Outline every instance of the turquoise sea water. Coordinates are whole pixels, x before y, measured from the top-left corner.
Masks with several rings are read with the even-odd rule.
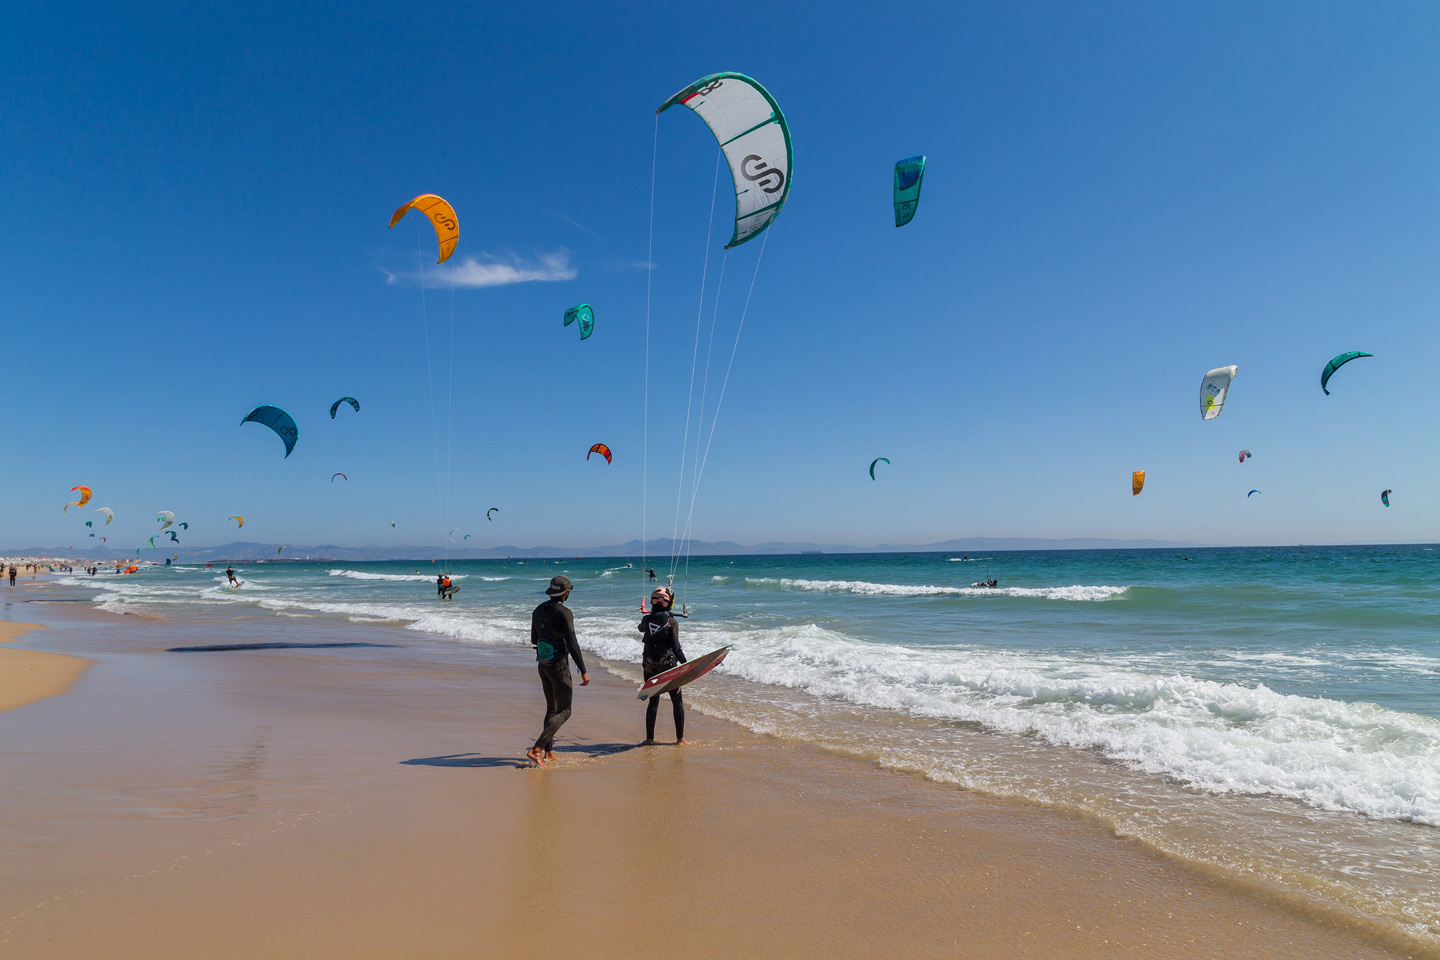
[[[1228,878],[1439,947],[1440,815],[1440,552],[1427,546],[990,553],[963,561],[957,553],[695,558],[677,567],[676,584],[690,613],[681,637],[692,657],[728,642],[735,650],[718,673],[692,688],[690,698],[702,711],[956,784],[1073,811]],[[209,617],[266,609],[278,615],[395,624],[418,650],[459,657],[476,644],[526,644],[529,613],[552,575],[564,571],[577,585],[571,601],[584,648],[616,672],[638,679],[638,607],[648,590],[638,558],[462,562],[450,564],[462,589],[451,604],[435,598],[434,576],[444,563],[265,563],[239,567],[243,588],[225,588],[222,566],[151,569],[132,577],[69,578],[107,607]],[[672,559],[647,559],[665,580]],[[970,586],[988,575],[1000,580],[997,590]]]

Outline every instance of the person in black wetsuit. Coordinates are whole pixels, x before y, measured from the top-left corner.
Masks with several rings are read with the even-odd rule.
[[[648,568],[646,572],[648,576],[649,581],[653,582],[657,579],[656,574],[653,568]]]
[[[573,693],[573,685],[568,661],[572,656],[582,676],[581,686],[587,685],[590,681],[575,632],[573,614],[564,604],[574,586],[568,577],[560,574],[552,579],[546,592],[550,599],[538,606],[532,613],[531,642],[536,648],[538,670],[546,700],[545,722],[541,735],[525,755],[538,766],[548,766],[554,759],[553,740],[560,727],[570,718]]]
[[[674,596],[670,587],[662,586],[656,588],[651,597],[651,611],[645,615],[638,626],[644,646],[642,667],[645,680],[688,661],[680,645],[678,622],[672,612]],[[685,715],[681,690],[668,691],[671,698],[677,745],[689,744],[684,735]],[[655,728],[660,699],[659,695],[648,698],[646,713],[646,745],[655,744]]]

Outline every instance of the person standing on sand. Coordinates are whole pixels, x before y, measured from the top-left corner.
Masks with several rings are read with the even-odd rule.
[[[9,585],[12,587],[15,585],[17,576],[17,569],[15,565],[11,564],[8,570]]]
[[[678,622],[672,613],[674,594],[668,586],[659,586],[651,594],[651,611],[644,616],[638,626],[644,646],[642,669],[646,680],[686,662],[687,658],[680,646]],[[668,692],[671,699],[677,746],[691,742],[684,738],[685,715],[681,691],[677,689]],[[660,696],[649,696],[646,711],[646,739],[642,742],[647,746],[656,743],[654,736]]]
[[[532,611],[531,642],[536,648],[538,670],[546,700],[546,710],[544,726],[541,735],[525,755],[538,766],[546,767],[554,760],[553,744],[556,733],[571,716],[573,685],[568,661],[572,656],[582,676],[581,686],[587,685],[590,681],[575,632],[573,614],[564,603],[574,587],[570,579],[562,574],[552,578],[546,593],[549,598]]]

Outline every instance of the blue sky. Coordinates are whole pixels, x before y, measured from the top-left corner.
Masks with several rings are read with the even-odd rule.
[[[178,7],[166,13],[55,5],[9,14],[0,49],[0,170],[10,201],[0,243],[4,426],[0,433],[0,545],[79,543],[87,531],[59,509],[79,482],[117,512],[111,543],[144,542],[159,508],[189,520],[196,545],[233,539],[223,518],[241,512],[250,540],[297,543],[426,544],[459,526],[478,544],[603,544],[672,532],[702,272],[709,254],[702,338],[717,321],[706,430],[752,272],[756,283],[695,512],[695,537],[741,541],[922,542],[961,536],[1117,537],[1248,543],[1440,539],[1440,467],[1433,398],[1439,294],[1440,10],[1427,4],[1071,4],[767,5],[755,10],[631,4]],[[724,172],[709,237],[715,142],[688,110],[653,111],[679,87],[721,69],[756,76],[784,108],[796,150],[792,190],[756,268],[760,239],[731,252],[714,307],[732,205]],[[461,218],[455,274],[434,266],[434,233],[415,215],[386,231],[393,208],[424,191],[446,196]],[[647,516],[642,522],[642,414],[651,148],[656,151]],[[892,163],[920,152],[930,157],[919,215],[897,231],[889,205]],[[1204,370],[1233,362],[1241,369],[1221,419],[1201,423],[1197,389]],[[262,402],[290,410],[301,437],[288,461],[273,433],[239,420]],[[560,324],[566,306],[592,302],[598,330],[586,343]],[[1326,398],[1317,379],[1328,357],[1351,348],[1375,353],[1338,373]],[[363,405],[330,421],[329,403],[347,393]],[[612,466],[583,456],[597,440],[615,449]],[[1130,471],[1144,468],[1147,491],[1131,498]]]

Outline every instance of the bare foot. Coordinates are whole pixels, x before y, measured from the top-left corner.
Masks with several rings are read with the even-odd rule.
[[[547,765],[552,764],[557,761],[554,753],[551,749],[544,751],[544,759]]]
[[[677,746],[684,745],[691,745],[693,742],[689,740],[682,737],[682,738],[677,739],[676,744]]]
[[[549,765],[544,758],[539,747],[532,747],[527,751],[526,755],[528,759],[535,763],[536,767],[548,767]]]

